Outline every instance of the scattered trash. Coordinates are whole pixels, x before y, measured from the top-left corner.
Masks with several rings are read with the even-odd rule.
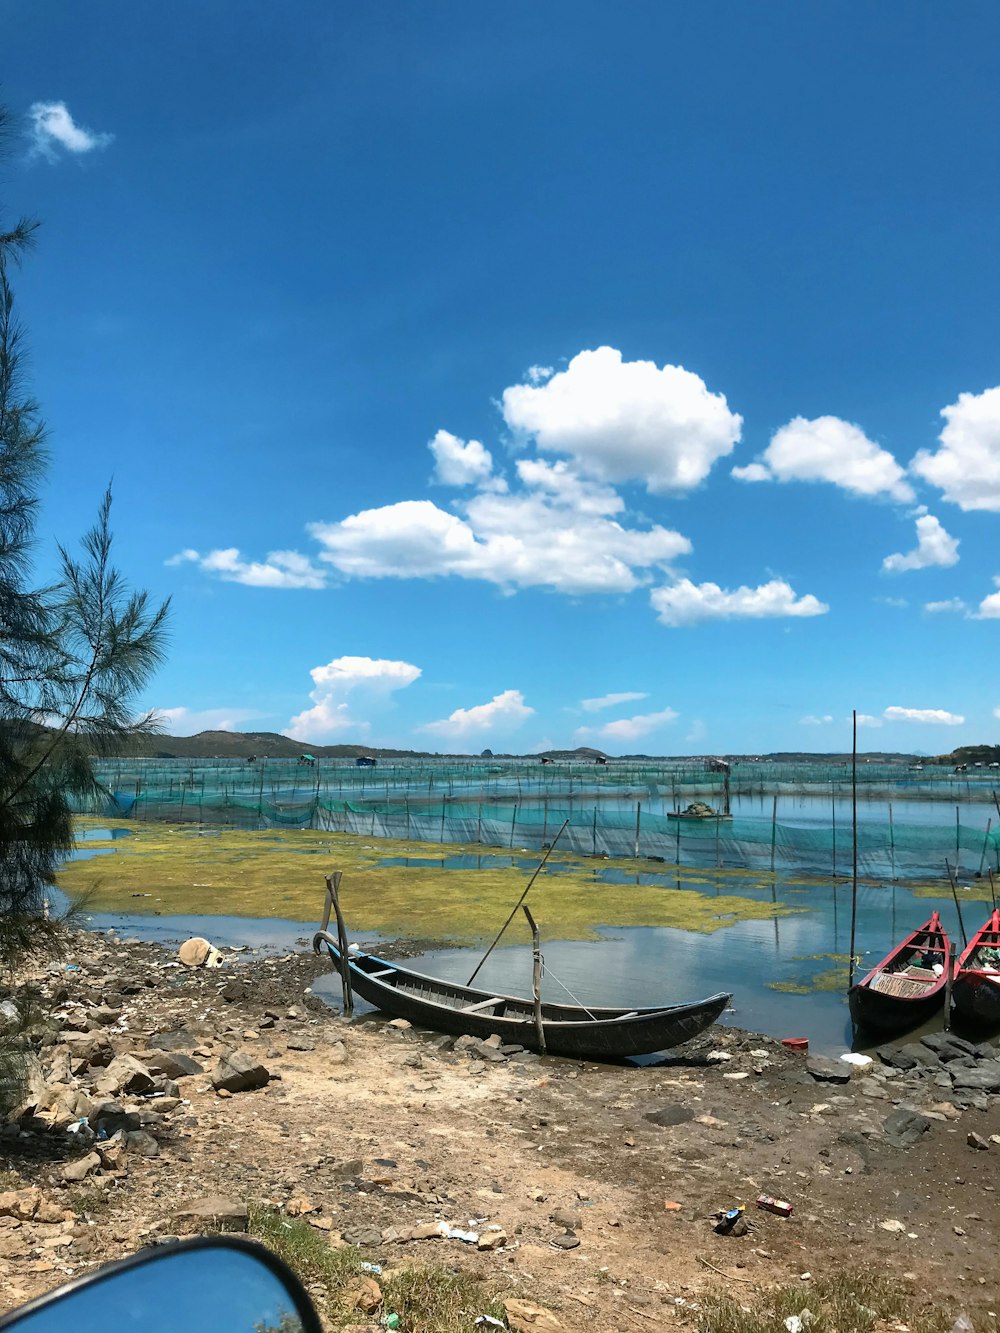
[[[714,1228],[716,1234],[738,1236],[746,1234],[747,1224],[744,1216],[745,1210],[745,1205],[739,1205],[727,1210],[719,1210],[715,1215],[718,1220]]]
[[[899,1220],[893,1219],[886,1219],[878,1223],[879,1228],[892,1233],[900,1233],[906,1230],[905,1224]]]
[[[489,1315],[482,1315],[476,1318],[475,1323],[478,1326],[486,1325],[504,1330],[507,1326],[501,1321]]]
[[[721,1050],[712,1050],[707,1055],[707,1060],[713,1062],[727,1062],[731,1060],[733,1056],[729,1053]]]
[[[360,1267],[364,1272],[375,1275],[381,1275],[383,1271],[382,1265],[366,1261],[362,1261]]]
[[[783,1038],[781,1044],[789,1050],[800,1051],[807,1051],[809,1044],[808,1038],[798,1037]]]
[[[787,1317],[784,1321],[784,1326],[788,1333],[802,1333],[804,1327],[801,1316],[794,1314]]]
[[[384,1318],[384,1327],[390,1330],[399,1329],[401,1322],[401,1318],[397,1313],[392,1312]]]
[[[845,1062],[857,1068],[866,1068],[870,1066],[874,1063],[872,1057],[861,1053],[853,1052],[848,1052],[840,1056],[841,1061]]]
[[[781,1216],[788,1217],[792,1214],[793,1206],[790,1202],[765,1194],[761,1194],[756,1201],[758,1208],[764,1209]]]
[[[952,1326],[951,1333],[974,1333],[973,1324],[967,1315],[963,1312],[958,1317]]]
[[[479,1236],[477,1232],[471,1231],[466,1231],[453,1226],[447,1226],[442,1229],[442,1233],[446,1238],[459,1240],[474,1245],[478,1244]]]

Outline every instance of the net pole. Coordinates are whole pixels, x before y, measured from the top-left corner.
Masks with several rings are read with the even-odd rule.
[[[772,817],[771,849],[770,866],[772,875],[775,870],[776,842],[776,822],[777,804],[778,798],[776,793],[773,798]]]
[[[636,807],[635,839],[634,842],[634,858],[638,860],[640,853],[640,833],[641,811],[641,802],[637,802]]]
[[[853,986],[853,979],[855,967],[856,923],[857,915],[857,711],[852,709],[852,898],[849,975],[849,988]]]
[[[893,804],[890,801],[888,805],[889,821],[890,845],[891,877],[893,881],[896,877],[895,866],[894,835]]]

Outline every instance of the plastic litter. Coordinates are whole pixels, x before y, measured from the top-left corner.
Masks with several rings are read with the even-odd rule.
[[[952,1326],[951,1333],[974,1333],[973,1324],[967,1315],[963,1312],[958,1317]]]
[[[361,1261],[360,1268],[365,1272],[374,1275],[381,1275],[383,1271],[382,1265],[366,1261]]]
[[[791,1216],[793,1209],[792,1203],[766,1194],[762,1194],[756,1199],[757,1207],[785,1217]]]
[[[783,1038],[781,1044],[789,1050],[800,1051],[804,1052],[808,1050],[809,1043],[808,1038],[800,1037]]]
[[[487,1315],[481,1315],[476,1318],[475,1323],[478,1327],[485,1325],[501,1329],[505,1329],[506,1325],[502,1322],[491,1316]]]
[[[394,1330],[399,1328],[401,1323],[401,1318],[397,1313],[391,1312],[384,1318],[384,1325],[386,1329]]]
[[[453,1226],[446,1226],[441,1232],[446,1238],[459,1240],[471,1244],[478,1244],[479,1236],[477,1232],[463,1230]]]
[[[855,1052],[848,1052],[840,1056],[840,1060],[858,1068],[866,1068],[873,1064],[873,1057]]]
[[[733,1232],[735,1228],[741,1234],[746,1231],[745,1225],[737,1229],[737,1224],[743,1217],[745,1210],[745,1205],[739,1205],[727,1210],[719,1210],[715,1215],[718,1220],[714,1229],[718,1234],[727,1235]]]

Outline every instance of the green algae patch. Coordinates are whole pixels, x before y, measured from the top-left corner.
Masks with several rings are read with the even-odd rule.
[[[73,899],[86,896],[88,910],[172,915],[217,914],[319,922],[324,899],[326,873],[344,871],[341,900],[349,931],[472,942],[492,936],[527,884],[529,872],[510,864],[511,854],[481,847],[407,842],[312,830],[238,830],[233,828],[95,820],[80,822],[81,831],[128,828],[131,838],[86,838],[81,848],[96,855],[68,863],[59,874],[59,887]],[[532,908],[547,938],[596,940],[599,927],[657,926],[709,933],[742,920],[771,918],[794,910],[732,894],[679,888],[677,871],[664,869],[665,885],[595,883],[595,860],[553,853],[550,863],[559,873],[542,872],[531,891]],[[475,857],[475,869],[446,869],[442,863],[460,855]],[[648,874],[647,863],[615,862],[633,872]],[[521,922],[510,933],[512,943],[527,932]],[[396,858],[413,858],[418,864],[386,865]]]

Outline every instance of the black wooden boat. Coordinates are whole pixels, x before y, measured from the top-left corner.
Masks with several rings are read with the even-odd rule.
[[[1000,1023],[1000,910],[994,910],[991,916],[974,936],[958,960],[952,994],[955,1010],[978,1023],[994,1025]]]
[[[849,1006],[854,1026],[871,1032],[887,1034],[902,1031],[929,1018],[943,1004],[951,947],[936,910],[924,925],[909,936],[849,991]]]
[[[377,1009],[425,1028],[485,1039],[498,1034],[503,1042],[537,1050],[539,1046],[534,1001],[455,984],[424,975],[352,948],[346,954],[352,988]],[[733,997],[721,993],[693,1003],[653,1008],[585,1008],[581,1006],[541,1003],[541,1012],[546,1051],[550,1054],[594,1060],[622,1058],[670,1049],[700,1034],[717,1020]],[[325,946],[337,968],[341,968],[341,951],[336,939],[324,930],[317,933],[312,943],[317,954]]]

